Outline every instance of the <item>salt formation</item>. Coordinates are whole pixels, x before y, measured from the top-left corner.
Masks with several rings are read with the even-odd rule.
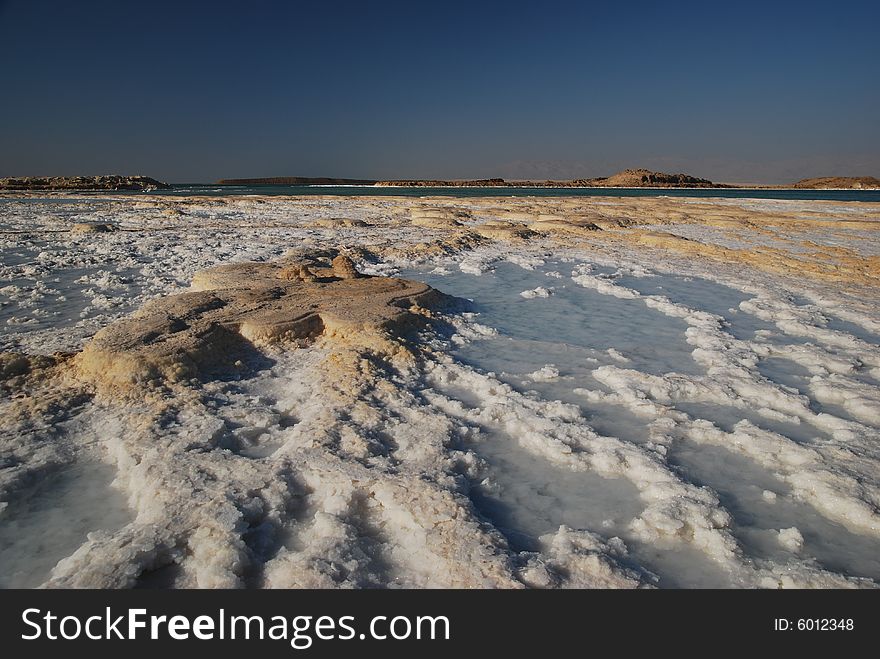
[[[268,263],[242,263],[219,266],[196,274],[190,291],[151,302],[128,319],[122,320],[98,332],[75,361],[79,372],[103,387],[141,386],[147,381],[180,381],[228,372],[235,363],[241,363],[255,347],[278,343],[301,343],[320,335],[342,339],[354,335],[378,334],[404,322],[407,315],[405,310],[417,304],[428,305],[440,295],[424,284],[391,278],[361,277],[348,257],[341,255],[326,263],[307,253]]]
[[[71,231],[73,233],[85,234],[94,233],[107,233],[118,230],[117,225],[106,223],[77,223],[72,226]]]
[[[58,198],[0,198],[0,320],[4,325],[0,363],[0,559],[7,570],[0,585],[211,587],[802,587],[875,586],[880,578],[880,453],[880,322],[876,310],[878,206],[872,204],[693,199],[117,197]]]
[[[549,288],[540,286],[533,289],[528,290],[520,292],[520,296],[527,299],[540,298],[544,298],[548,297],[552,295],[553,289],[552,287]]]
[[[349,259],[337,256],[330,264],[308,255],[297,255],[272,264],[237,264],[206,271],[194,280],[194,291],[155,301],[133,316],[100,331],[64,373],[69,390],[97,390],[93,404],[112,434],[105,440],[127,486],[138,519],[113,534],[96,533],[53,570],[48,586],[126,587],[169,565],[174,584],[213,587],[249,584],[279,586],[379,585],[394,580],[394,570],[409,574],[402,585],[516,586],[503,553],[493,547],[504,542],[470,513],[466,497],[448,486],[452,477],[443,447],[406,439],[423,422],[417,417],[394,439],[382,430],[396,415],[413,416],[407,409],[373,408],[366,401],[390,396],[378,374],[413,369],[413,357],[400,334],[423,305],[436,304],[444,297],[422,283],[357,276]],[[209,413],[211,400],[199,392],[192,378],[210,379],[247,362],[258,369],[269,354],[249,355],[246,346],[262,347],[314,338],[327,353],[321,365],[310,369],[310,381],[294,385],[312,391],[291,434],[268,463],[251,459],[228,429],[236,426]],[[298,524],[288,517],[296,509],[313,519]],[[288,534],[298,535],[295,552],[285,548]],[[264,424],[277,427],[281,416],[275,411]],[[12,371],[25,368],[12,361]],[[162,392],[175,387],[172,398]],[[120,414],[120,399],[128,401]]]

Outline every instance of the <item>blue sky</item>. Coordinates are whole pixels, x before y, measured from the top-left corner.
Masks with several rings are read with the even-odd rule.
[[[58,2],[0,0],[0,175],[100,173],[141,173],[172,181],[210,181],[218,178],[285,175],[395,178],[450,177],[563,178],[604,175],[628,166],[687,172],[721,181],[782,182],[815,175],[880,175],[880,2],[599,3],[575,2],[434,3],[158,2],[136,3],[100,1]]]

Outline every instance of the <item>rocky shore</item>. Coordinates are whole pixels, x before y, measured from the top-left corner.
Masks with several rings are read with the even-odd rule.
[[[150,191],[162,189],[170,189],[170,185],[149,177],[141,176],[102,175],[98,176],[16,177],[0,178],[0,190],[114,190],[137,191]]]

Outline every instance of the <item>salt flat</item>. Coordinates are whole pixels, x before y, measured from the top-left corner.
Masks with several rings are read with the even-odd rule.
[[[0,442],[0,585],[64,587],[875,587],[880,581],[880,295],[880,205],[867,203],[649,198],[208,197],[23,195],[0,197],[0,412],[4,420]]]

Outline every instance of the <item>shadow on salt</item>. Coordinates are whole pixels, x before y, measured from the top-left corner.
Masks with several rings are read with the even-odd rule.
[[[741,421],[745,420],[762,429],[777,433],[799,443],[808,444],[829,439],[828,433],[806,422],[794,423],[769,418],[752,409],[744,409],[722,404],[710,403],[698,403],[676,402],[675,407],[696,419],[702,419],[710,421],[725,432],[733,432],[735,425]]]
[[[729,577],[705,554],[691,547],[679,545],[657,546],[635,540],[628,527],[644,508],[637,486],[625,478],[607,478],[591,472],[569,470],[539,458],[521,447],[506,433],[489,431],[481,434],[479,440],[467,445],[490,464],[490,478],[470,491],[471,499],[479,512],[506,537],[514,551],[540,551],[539,536],[555,533],[561,525],[590,531],[606,539],[617,536],[624,539],[634,562],[622,559],[623,565],[651,571],[658,579],[653,583],[660,588],[706,587],[730,587]]]
[[[87,534],[94,531],[113,532],[125,526],[134,519],[133,511],[128,507],[124,495],[110,485],[117,474],[114,467],[99,462],[86,461],[71,465],[43,478],[37,485],[17,494],[0,515],[0,588],[34,588],[46,581],[57,562],[75,552],[87,539]]]
[[[712,488],[717,494],[722,505],[733,517],[732,531],[748,556],[783,563],[811,559],[822,568],[845,575],[880,580],[880,543],[877,539],[855,533],[825,517],[809,505],[793,499],[788,485],[780,480],[769,470],[744,457],[722,447],[696,444],[688,441],[676,443],[668,457],[695,484]],[[803,546],[794,553],[779,542],[779,530],[796,527],[803,537]]]
[[[823,402],[814,399],[810,390],[811,373],[807,368],[789,358],[772,356],[762,359],[758,364],[758,370],[764,377],[778,384],[786,386],[809,399],[809,408],[816,413],[827,413],[842,419],[852,420],[852,414],[841,405],[835,403]]]
[[[756,331],[763,330],[778,332],[775,326],[739,309],[739,303],[752,298],[752,295],[704,278],[677,276],[665,274],[655,274],[649,277],[638,277],[631,275],[624,275],[613,279],[615,284],[635,290],[644,295],[658,295],[667,297],[671,302],[684,305],[695,310],[705,311],[722,317],[726,322],[725,330],[735,338],[742,340],[754,340]]]
[[[880,335],[876,334],[856,323],[842,319],[827,313],[828,321],[826,325],[827,328],[849,334],[874,346],[880,347]]]
[[[595,473],[570,470],[536,458],[534,454],[520,447],[514,439],[502,432],[486,432],[475,444],[468,445],[491,465],[490,484],[477,486],[471,493],[472,500],[480,512],[507,537],[512,549],[519,551],[535,551],[539,549],[537,540],[541,535],[555,533],[562,524],[575,529],[587,529],[605,537],[624,534],[627,526],[643,509],[637,488],[628,480],[617,478],[605,478]]]

